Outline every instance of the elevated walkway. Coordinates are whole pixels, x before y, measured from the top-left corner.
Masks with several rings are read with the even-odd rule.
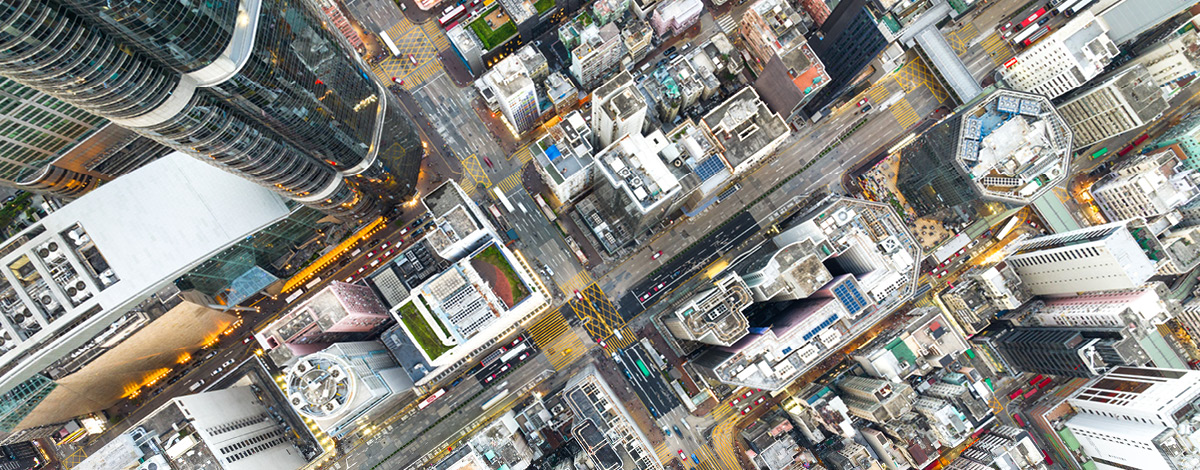
[[[935,73],[942,85],[951,93],[958,103],[966,103],[981,94],[983,90],[969,72],[965,66],[938,29],[937,25],[953,11],[947,1],[942,0],[907,25],[898,33],[898,40],[907,47],[918,46],[922,57]]]

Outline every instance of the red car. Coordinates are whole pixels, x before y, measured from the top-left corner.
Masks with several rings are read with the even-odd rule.
[[[867,104],[869,99],[870,98],[865,97],[864,98],[859,101],[858,100],[857,106],[860,107],[861,107]]]
[[[736,398],[730,402],[730,405],[734,407],[736,407],[740,402],[740,398]]]
[[[680,456],[681,460],[686,462],[687,458],[683,450],[678,450],[679,458]]]
[[[755,392],[751,391],[747,391],[743,396],[743,398],[748,398]]]
[[[656,260],[657,259],[662,255],[662,250],[658,251],[653,255],[652,256],[652,260]]]
[[[583,297],[579,290],[574,290],[574,294],[577,299],[581,301],[583,300]]]
[[[760,397],[753,403],[756,405],[762,404],[765,400],[765,397]]]
[[[752,407],[753,406],[748,406],[742,410],[740,414],[745,415],[751,411]]]
[[[484,161],[487,165],[489,168],[493,168],[493,164],[488,157],[484,157]]]

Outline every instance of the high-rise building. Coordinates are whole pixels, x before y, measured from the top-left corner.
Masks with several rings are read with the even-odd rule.
[[[714,345],[729,346],[747,334],[749,326],[744,312],[753,302],[753,298],[745,284],[737,274],[731,274],[713,282],[713,286],[696,293],[687,299],[662,321],[677,338]]]
[[[1200,400],[1200,372],[1188,370],[1117,367],[1102,377],[1097,378],[1074,393],[1067,401],[1078,412],[1064,423],[1081,446],[1081,450],[1099,469],[1116,470],[1134,468],[1152,470],[1176,470],[1200,467],[1194,442],[1198,436],[1197,404]]]
[[[592,94],[592,123],[599,147],[606,147],[627,134],[641,134],[646,121],[647,107],[645,99],[636,87],[631,74],[627,71],[622,71],[595,89]]]
[[[588,203],[581,209],[585,222],[607,251],[613,252],[633,238],[641,236],[675,208],[682,189],[679,180],[659,155],[659,151],[667,146],[665,139],[653,139],[635,132],[620,138],[596,154],[596,164],[597,180],[591,195],[582,200]]]
[[[0,280],[0,394],[10,394],[0,402],[0,432],[59,422],[107,407],[158,372],[177,363],[180,353],[203,344],[205,337],[218,334],[233,322],[233,316],[181,300],[172,282],[208,258],[289,215],[288,202],[270,190],[176,152],[101,187],[45,217],[6,242],[7,250],[0,260],[6,267]]]
[[[1116,222],[1022,241],[1005,262],[1014,268],[1024,284],[1034,295],[1057,295],[1141,287],[1157,270],[1157,265],[1163,254],[1149,247],[1147,240],[1154,236],[1128,222]]]
[[[1091,378],[1100,375],[1111,365],[1119,365],[1120,361],[1109,362],[1106,357],[1113,349],[1111,341],[1095,337],[1087,337],[1079,330],[1064,328],[1018,328],[1012,329],[994,328],[985,331],[972,338],[972,342],[988,356],[999,360],[1003,370],[1015,376],[1021,372],[1031,372],[1069,377]]]
[[[842,393],[844,400],[852,415],[874,422],[881,422],[901,415],[912,410],[913,402],[916,398],[916,393],[908,383],[902,381],[894,383],[890,381],[881,379],[857,376],[850,376],[836,383],[838,388]]]
[[[663,0],[655,9],[648,20],[658,37],[666,37],[680,34],[699,21],[705,7],[701,0]]]
[[[1200,195],[1200,177],[1192,170],[1186,168],[1185,164],[1173,150],[1169,148],[1138,156],[1105,175],[1091,187],[1090,192],[1104,215],[1114,221],[1135,218],[1149,219],[1165,215]]]
[[[477,86],[485,87],[492,93],[484,95],[490,104],[494,103],[499,109],[518,135],[523,134],[533,129],[538,123],[540,115],[536,88],[519,54],[513,54],[503,59],[479,79]]]
[[[382,328],[392,322],[387,310],[369,287],[359,284],[351,284],[333,281],[323,289],[257,333],[266,348],[272,349],[285,345],[298,355],[319,351],[334,343],[367,339],[372,332],[379,333]]]
[[[413,382],[381,342],[374,341],[336,343],[319,352],[300,357],[289,369],[285,380],[289,403],[302,415],[313,420],[325,433],[340,438],[355,428],[356,424],[365,420],[369,422],[396,410],[391,406],[412,395]]]
[[[637,63],[644,59],[653,49],[654,32],[647,23],[633,16],[626,20],[625,25],[621,30],[622,37],[631,63]]]
[[[802,108],[820,89],[829,84],[830,77],[821,61],[813,51],[804,36],[817,27],[809,16],[794,9],[788,2],[780,0],[758,0],[742,16],[739,32],[754,60],[751,64],[758,77],[754,84],[755,88],[773,110],[782,115],[789,124],[799,128],[805,119]]]
[[[594,365],[588,365],[584,370],[574,375],[567,383],[562,392],[563,400],[575,417],[570,430],[595,468],[612,469],[632,469],[661,470],[663,466],[655,454],[654,447],[630,414],[621,400]]]
[[[1073,131],[1075,148],[1082,148],[1147,124],[1169,107],[1160,89],[1144,66],[1133,65],[1077,95],[1073,95],[1057,108]]]
[[[1130,63],[1145,66],[1156,86],[1169,93],[1176,91],[1182,84],[1176,82],[1192,76],[1197,73],[1200,62],[1200,35],[1193,29],[1163,42],[1133,58]]]
[[[889,41],[881,31],[875,17],[867,6],[867,0],[841,0],[824,21],[817,21],[820,25],[819,36],[823,38],[810,44],[830,77],[830,85],[822,88],[804,107],[805,115],[813,116],[825,110],[844,92],[858,82],[857,77],[888,45]]]
[[[268,0],[245,7],[235,2],[190,3],[172,0],[139,7],[135,16],[123,8],[106,8],[92,0],[37,1],[23,0],[9,5],[0,16],[9,27],[0,37],[0,65],[3,75],[163,144],[261,184],[289,198],[333,214],[360,216],[400,202],[413,193],[423,151],[410,123],[391,97],[310,8],[298,0]],[[75,50],[74,60],[60,60],[65,51]]]
[[[593,163],[592,132],[580,111],[571,111],[560,121],[548,129],[547,135],[538,140],[538,145],[530,148],[536,162],[535,167],[560,204],[566,204],[573,201],[591,186],[594,179]]]
[[[98,184],[135,169],[167,153],[169,149],[117,126],[109,124],[106,120],[7,78],[0,77],[0,154],[0,184],[70,198],[77,197],[95,188]]]
[[[713,137],[725,162],[732,170],[733,176],[738,177],[767,160],[788,137],[791,131],[784,119],[777,113],[772,111],[753,88],[746,87],[714,108],[700,120],[703,126]]]
[[[1051,99],[1056,98],[1080,86],[1101,74],[1110,60],[1120,54],[1117,46],[1108,36],[1108,23],[1093,15],[1090,10],[1084,10],[1064,25],[1017,55],[1015,64],[1002,71],[1006,82],[1018,90],[1043,95]]]
[[[569,71],[584,90],[593,89],[609,76],[626,55],[625,44],[619,29],[614,22],[601,26],[590,24],[586,13],[559,28],[559,37],[563,44],[570,52],[570,60]]]

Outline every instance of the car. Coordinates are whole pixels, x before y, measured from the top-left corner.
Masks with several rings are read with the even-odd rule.
[[[394,82],[398,84],[402,84],[403,82],[403,80],[402,80],[397,77],[394,76],[390,79]]]
[[[385,249],[391,246],[390,242],[383,242],[381,246],[381,248]]]
[[[234,359],[230,359],[223,363],[221,367],[223,368],[233,364],[235,361]]]
[[[652,256],[652,260],[656,260],[657,259],[662,255],[662,251],[660,250],[653,254]]]
[[[354,277],[352,276],[348,276],[350,277],[345,278],[344,282],[348,283],[352,283],[354,279]]]
[[[665,285],[665,282],[661,282],[657,287],[658,289],[662,289]]]
[[[219,367],[218,368],[212,371],[210,375],[213,376],[215,376],[221,373],[223,369],[224,368]]]
[[[495,374],[493,374],[484,379],[485,383],[490,383],[495,378]]]
[[[740,403],[741,399],[739,398],[734,398],[730,403],[731,406],[735,407]]]
[[[519,344],[522,339],[521,337],[516,337],[511,343],[512,346],[517,346],[515,345]]]
[[[370,263],[370,266],[373,267],[377,266],[380,262],[380,261],[378,258]]]
[[[506,364],[502,366],[499,371],[500,372],[502,373],[507,371],[510,367],[508,364]]]
[[[760,397],[753,403],[757,405],[764,403],[762,402],[765,402],[765,395],[764,397]]]
[[[407,227],[403,229],[402,229],[400,233],[400,235],[405,235],[409,230]]]
[[[424,231],[424,229],[422,228],[418,228],[414,233],[414,235],[421,235]]]
[[[653,287],[652,292],[657,292],[659,291],[659,287],[658,286],[654,286],[656,287]]]
[[[752,407],[753,406],[748,406],[742,410],[740,414],[745,415],[751,411]]]
[[[413,227],[414,228],[418,226],[423,222],[423,218],[419,218],[410,223],[409,227]]]
[[[577,299],[577,300],[581,301],[584,299],[582,295],[579,290],[574,290],[574,294]]]
[[[669,55],[676,52],[677,48],[674,46],[672,46],[664,51],[664,55]]]
[[[696,454],[692,453],[691,456],[694,462],[698,464],[699,463],[700,463],[698,458],[697,458]]]
[[[678,436],[682,436],[682,434],[678,426],[672,426],[673,430]]]
[[[868,103],[869,99],[868,97],[864,97],[856,103],[858,107],[862,107]]]
[[[418,61],[416,60],[414,55],[410,53],[409,55],[408,53],[408,58],[414,66],[417,65],[418,65]]]
[[[249,336],[245,338],[244,337],[243,344],[246,344],[253,340],[254,338],[253,336]]]
[[[662,429],[664,433],[665,436],[670,436],[671,434],[670,428],[666,426],[665,425]]]
[[[687,458],[687,457],[683,450],[679,449],[681,450],[678,450],[678,453],[681,459],[681,460],[686,462]]]
[[[748,398],[755,392],[751,391],[747,391],[743,396],[743,398]]]
[[[493,164],[488,157],[484,157],[484,161],[486,165],[490,168],[494,168],[493,165]]]
[[[357,271],[358,273],[362,273],[365,272],[366,268],[366,266],[361,266]]]
[[[526,359],[528,357],[528,353],[523,353],[518,357],[518,361],[522,361]]]
[[[650,296],[650,293],[645,293],[641,298],[642,301],[646,301]]]
[[[944,277],[948,272],[948,270],[942,270],[937,276],[939,279]]]
[[[601,339],[598,343],[603,349],[607,349],[607,347],[606,343],[602,340]]]
[[[388,257],[392,255],[394,252],[395,251],[390,249],[386,251],[385,251],[382,256],[384,257]]]
[[[430,230],[434,230],[436,227],[436,225],[432,222],[431,222],[425,226],[425,229]]]
[[[369,252],[368,251],[367,257],[370,258],[375,256],[378,252],[378,250],[373,250]]]

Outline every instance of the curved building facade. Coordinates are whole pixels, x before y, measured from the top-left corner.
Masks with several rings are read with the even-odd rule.
[[[338,215],[364,216],[413,194],[423,151],[408,119],[400,113],[396,102],[300,0],[249,0],[194,3],[176,0],[148,3],[125,0],[16,0],[0,6],[0,74],[62,100],[168,146],[253,180],[301,203]]]

